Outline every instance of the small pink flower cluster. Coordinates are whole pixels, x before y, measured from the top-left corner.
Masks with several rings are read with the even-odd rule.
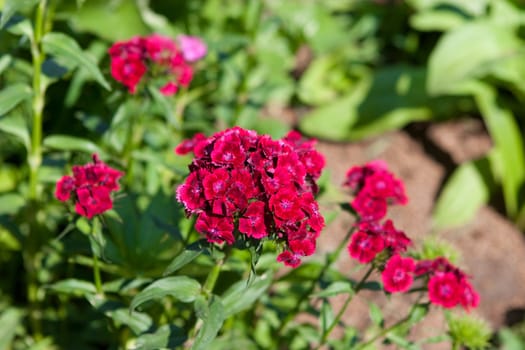
[[[440,257],[433,260],[424,260],[417,263],[414,270],[414,274],[418,276],[424,276],[428,277],[428,293],[430,301],[435,304],[447,308],[451,308],[460,305],[468,310],[477,307],[479,303],[479,296],[468,280],[468,276],[461,270],[452,264],[446,258]]]
[[[164,78],[164,83],[160,89],[161,93],[168,96],[176,93],[180,86],[187,87],[193,78],[193,68],[190,63],[200,59],[206,55],[207,47],[200,38],[180,35],[177,42],[168,37],[155,34],[147,37],[134,37],[129,40],[114,43],[109,50],[111,61],[111,73],[114,79],[126,86],[129,92],[133,94],[137,92],[137,87],[145,75],[149,73],[150,78]]]
[[[354,167],[348,170],[344,185],[349,187],[356,195],[351,204],[354,209],[360,216],[360,220],[365,221],[381,220],[386,214],[388,204],[406,204],[408,200],[405,194],[404,186],[402,182],[394,177],[392,173],[388,171],[386,163],[382,161],[374,161],[362,166]]]
[[[391,293],[408,291],[412,285],[415,277],[424,276],[429,277],[427,285],[429,298],[432,303],[448,308],[460,305],[467,310],[479,304],[479,297],[463,272],[443,258],[439,258],[431,261],[422,261],[416,262],[413,258],[401,256],[412,242],[405,233],[396,229],[391,220],[386,220],[384,224],[377,222],[386,215],[388,204],[406,204],[408,200],[404,191],[404,184],[389,172],[385,163],[381,161],[375,161],[360,167],[353,167],[347,173],[345,184],[352,189],[355,197],[351,204],[360,216],[357,225],[357,230],[352,236],[348,249],[350,256],[356,259],[361,263],[374,263],[378,254],[386,253],[379,259],[384,265],[381,272],[384,289]]]
[[[246,238],[260,240],[267,237],[282,243],[286,249],[278,256],[278,260],[289,266],[295,267],[299,265],[303,256],[308,256],[314,254],[317,238],[325,223],[313,194],[318,193],[316,182],[325,164],[323,156],[314,149],[315,140],[304,140],[298,132],[291,132],[281,140],[273,140],[268,136],[237,127],[214,134],[208,138],[200,134],[178,146],[175,151],[179,154],[194,153],[195,157],[190,166],[190,174],[184,183],[177,188],[177,200],[183,204],[188,215],[197,214],[196,230],[205,235],[209,242],[233,244],[238,234],[243,234]]]
[[[119,189],[118,179],[123,176],[123,173],[110,167],[100,160],[97,154],[92,155],[94,163],[81,166],[73,166],[73,176],[64,175],[56,184],[55,197],[62,202],[66,202],[73,196],[76,211],[79,215],[91,218],[108,210],[113,207],[111,196],[111,192]]]

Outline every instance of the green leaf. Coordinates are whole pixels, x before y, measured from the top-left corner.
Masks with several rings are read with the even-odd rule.
[[[17,137],[22,143],[27,150],[29,150],[31,146],[30,141],[30,137],[28,128],[26,122],[21,114],[17,113],[12,114],[4,117],[0,117],[0,130],[7,133]]]
[[[384,318],[381,310],[376,304],[371,302],[370,304],[369,302],[369,314],[372,321],[376,326],[381,327],[383,326]]]
[[[252,283],[249,284],[245,281],[239,281],[230,287],[222,296],[222,303],[225,309],[225,317],[233,315],[248,308],[256,302],[269,288],[272,282],[272,277],[271,273],[266,273],[255,278]]]
[[[486,158],[477,161],[467,162],[460,165],[454,172],[446,183],[437,201],[432,215],[434,224],[437,228],[444,228],[461,225],[473,218],[479,208],[487,202],[491,189],[490,172],[490,167]]]
[[[332,283],[327,287],[327,288],[312,295],[312,297],[316,297],[323,298],[329,297],[341,294],[347,294],[354,293],[354,292],[350,283],[349,282],[341,281],[336,281]]]
[[[165,270],[163,274],[165,276],[170,274],[178,270],[186,265],[192,261],[200,255],[203,251],[202,245],[202,241],[197,241],[189,246],[176,257],[174,259],[168,266]]]
[[[29,10],[39,2],[39,0],[5,0],[1,13],[0,22],[0,29],[2,29],[15,13],[19,11],[25,11]]]
[[[332,324],[333,323],[335,319],[332,307],[330,303],[327,299],[323,299],[323,300],[320,311],[320,321],[322,333],[324,334]]]
[[[158,349],[163,348],[173,349],[181,345],[185,342],[187,338],[182,329],[177,327],[174,325],[164,325],[159,328],[153,333],[147,333],[140,336],[135,340],[133,345],[131,345],[131,349]]]
[[[72,0],[63,3],[68,13],[68,20],[75,29],[76,32],[88,32],[93,34],[110,42],[121,40],[126,40],[135,35],[145,35],[150,32],[142,19],[136,1],[118,1],[96,0],[90,0],[84,2],[79,10]]]
[[[6,215],[4,214],[11,215],[16,214],[25,204],[25,198],[21,195],[17,193],[9,193],[0,195],[0,215]]]
[[[7,350],[12,348],[11,343],[16,333],[16,331],[22,319],[23,314],[21,311],[14,308],[7,308],[0,316],[0,323],[2,326],[0,329],[0,350]]]
[[[5,88],[0,91],[0,117],[7,113],[21,102],[28,98],[32,95],[32,91],[30,87],[26,85],[21,83],[17,83],[9,86]]]
[[[211,300],[209,306],[207,314],[202,318],[203,324],[197,335],[194,343],[191,350],[209,349],[209,346],[216,337],[218,333],[221,328],[226,317],[225,314],[225,308],[221,301],[218,297],[214,296]]]
[[[73,279],[66,279],[61,281],[60,281],[53,284],[48,287],[50,290],[59,293],[78,296],[83,296],[91,294],[96,294],[96,290],[95,286],[91,283],[83,280]]]
[[[429,76],[427,84],[429,93],[433,95],[451,93],[455,93],[473,79],[484,76],[488,73],[499,69],[498,66],[504,64],[523,50],[523,43],[519,38],[513,28],[486,20],[479,20],[458,27],[444,35],[433,50],[429,60]]]
[[[62,33],[49,32],[42,39],[43,49],[46,53],[54,56],[59,62],[64,64],[69,67],[73,68],[78,66],[84,69],[101,85],[108,90],[110,90],[110,86],[95,63],[94,64],[94,59],[83,51],[74,39]]]
[[[495,145],[495,155],[498,159],[502,174],[498,174],[503,187],[503,192],[506,209],[510,217],[514,218],[518,217],[520,192],[525,183],[525,156],[523,136],[514,116],[510,110],[502,108],[498,103],[496,90],[492,87],[481,83],[479,84],[472,84],[472,90],[486,125]]]
[[[200,293],[201,291],[201,286],[199,282],[186,276],[176,276],[174,277],[167,277],[156,281],[135,296],[132,300],[130,306],[130,310],[133,310],[145,302],[162,298],[169,295],[183,302],[188,303],[193,302]]]
[[[427,120],[449,115],[451,111],[457,110],[456,101],[450,98],[433,98],[427,94],[425,88],[427,76],[425,68],[402,65],[395,65],[379,69],[358,83],[350,94],[318,108],[303,117],[299,123],[300,130],[309,135],[336,141],[351,141],[380,134],[387,131],[400,128],[410,122],[415,121]]]
[[[104,153],[96,144],[88,140],[76,137],[64,135],[50,135],[44,139],[43,144],[44,146],[49,148],[67,151],[76,151],[85,152],[91,154],[95,153],[102,154]]]

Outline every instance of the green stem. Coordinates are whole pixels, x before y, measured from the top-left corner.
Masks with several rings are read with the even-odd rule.
[[[359,350],[365,348],[387,334],[401,326],[411,319],[412,315],[416,308],[419,304],[420,306],[419,301],[421,298],[421,294],[420,296],[416,302],[414,303],[407,316],[400,320],[395,323],[389,327],[384,329],[380,332],[367,341],[363,343],[358,345],[354,350]]]
[[[302,310],[304,304],[308,302],[310,296],[314,290],[318,282],[322,280],[325,274],[338,259],[340,254],[347,243],[354,230],[352,227],[341,241],[335,251],[327,256],[325,263],[318,276],[316,279],[312,279],[310,286],[300,297],[294,308],[286,317],[280,327],[279,335],[283,335],[286,329],[286,327],[295,317],[300,310]]]
[[[45,24],[44,20],[47,0],[41,0],[37,8],[35,21],[34,36],[31,41],[31,51],[33,67],[33,78],[32,85],[33,89],[32,110],[32,127],[31,148],[28,157],[28,163],[30,171],[29,186],[29,200],[36,200],[38,197],[38,171],[42,161],[42,150],[41,146],[42,140],[42,135],[43,113],[45,98],[45,86],[42,81],[42,72],[41,67],[44,60],[45,56],[41,48],[41,40],[45,30],[44,26]]]
[[[98,258],[95,252],[91,252],[93,253],[93,271],[94,279],[96,290],[98,294],[103,294],[102,284]]]
[[[360,291],[367,280],[375,268],[373,265],[372,265],[358,283],[354,289],[354,291],[349,294],[343,305],[330,325],[323,333],[318,349],[325,344],[329,336],[333,330],[340,321],[349,304],[352,300],[354,295],[355,295]]]
[[[213,267],[208,275],[203,287],[204,292],[209,295],[213,294],[212,293],[219,276],[221,269],[224,264],[225,258],[223,259],[218,261]]]
[[[24,258],[26,267],[27,277],[27,296],[29,304],[29,321],[31,325],[32,334],[35,341],[41,340],[43,338],[42,333],[41,314],[40,309],[40,304],[38,294],[38,288],[39,290],[37,275],[37,267],[36,254],[28,252],[30,253],[24,254]]]
[[[102,295],[103,293],[101,276],[99,262],[95,249],[93,249],[93,244],[92,242],[91,248],[92,252],[93,264],[93,276],[96,289],[97,293]],[[92,222],[91,225],[91,235],[94,236],[96,230],[100,230],[100,222],[99,222],[97,217],[95,217]],[[93,239],[93,237],[90,238]]]
[[[140,142],[142,138],[141,120],[147,108],[147,102],[146,97],[142,103],[138,113],[131,116],[128,127],[122,158],[126,167],[126,173],[125,180],[129,187],[132,185],[134,172],[134,163],[133,159],[132,154],[136,147]]]

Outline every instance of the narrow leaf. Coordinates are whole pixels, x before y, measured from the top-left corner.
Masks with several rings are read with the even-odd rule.
[[[14,114],[4,117],[0,117],[0,130],[4,132],[12,135],[17,137],[28,151],[31,148],[29,132],[25,121],[22,115],[17,113],[12,113]]]
[[[102,150],[94,143],[88,140],[76,137],[64,135],[52,135],[45,138],[43,142],[43,145],[50,148],[67,151],[79,151],[88,153],[92,154],[93,153],[103,154]]]
[[[169,295],[183,302],[188,303],[194,301],[201,291],[201,286],[199,282],[186,276],[177,276],[173,277],[169,277],[157,280],[135,296],[131,301],[130,310],[134,310],[139,306],[147,301],[159,299]]]
[[[95,286],[91,283],[83,280],[73,279],[66,279],[53,284],[48,288],[55,292],[64,294],[82,296],[90,294],[96,294],[96,290]]]
[[[246,281],[240,281],[231,286],[222,296],[222,303],[225,308],[225,317],[233,315],[248,308],[256,302],[268,289],[272,281],[272,277],[270,273],[267,273],[255,278],[251,284],[247,284]]]
[[[74,39],[62,33],[56,33],[52,32],[45,35],[42,40],[44,51],[48,54],[55,56],[55,58],[69,66],[75,67],[79,66],[86,70],[98,83],[108,90],[110,90],[110,86],[97,66],[91,56],[85,53]]]
[[[200,329],[198,334],[192,347],[193,350],[209,349],[209,346],[216,337],[225,319],[225,309],[221,301],[218,297],[213,297],[210,303],[208,313],[203,320],[202,328]]]
[[[165,276],[170,274],[178,270],[186,265],[192,261],[200,255],[203,251],[201,244],[203,242],[199,241],[190,245],[176,257],[174,259],[167,267],[163,274]]]
[[[163,348],[173,349],[183,344],[187,338],[182,329],[179,328],[173,325],[164,325],[158,329],[153,333],[147,333],[140,336],[136,339],[134,345],[131,346],[131,349],[158,349]]]
[[[341,294],[346,294],[353,293],[353,290],[349,282],[340,281],[336,281],[328,286],[327,288],[319,292],[312,295],[312,297],[318,297],[322,298],[329,297]]]
[[[30,97],[32,93],[30,87],[26,85],[21,83],[17,83],[12,85],[5,88],[0,91],[0,116],[4,115],[24,100]]]

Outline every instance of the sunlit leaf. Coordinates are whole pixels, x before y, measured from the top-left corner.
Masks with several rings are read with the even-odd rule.
[[[174,277],[167,277],[154,282],[134,297],[130,305],[130,309],[133,310],[142,304],[148,301],[160,299],[166,296],[171,296],[183,302],[188,303],[194,301],[201,291],[201,286],[199,282],[186,276],[176,276]]]
[[[55,292],[65,294],[71,295],[82,296],[89,294],[96,294],[96,289],[95,285],[89,282],[83,280],[73,279],[66,279],[55,283],[49,286],[49,289]]]
[[[45,35],[42,39],[43,50],[48,54],[53,55],[56,60],[65,65],[72,68],[77,67],[81,67],[87,71],[98,83],[108,90],[110,90],[110,87],[97,65],[95,63],[93,58],[84,52],[73,38],[62,33],[50,32]]]
[[[88,140],[77,137],[70,136],[64,135],[50,135],[45,138],[43,142],[44,146],[49,148],[67,151],[79,151],[89,153],[91,154],[94,153],[102,154],[103,152],[96,144]]]
[[[222,296],[222,303],[224,306],[225,317],[235,314],[248,308],[256,302],[267,290],[269,288],[272,281],[272,277],[270,273],[266,273],[257,277],[249,284],[245,281],[240,281],[231,286]]]
[[[225,314],[225,309],[220,299],[214,296],[211,300],[209,306],[207,314],[202,318],[203,323],[201,328],[198,333],[192,347],[192,350],[208,349],[212,342],[216,337],[226,317]]]

